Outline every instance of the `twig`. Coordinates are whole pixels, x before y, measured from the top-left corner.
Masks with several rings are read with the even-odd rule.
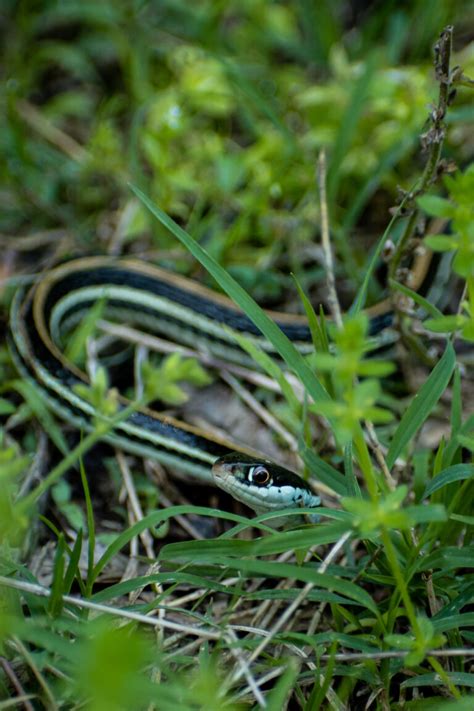
[[[34,708],[29,699],[35,697],[26,694],[18,678],[7,659],[0,657],[0,664],[9,680],[19,696],[16,699],[15,707],[18,704],[23,703],[24,707],[26,711],[34,711]]]
[[[250,666],[238,645],[238,639],[236,634],[233,629],[229,629],[228,632],[234,644],[230,646],[230,650],[240,667],[243,674],[247,680],[248,687],[253,694],[256,700],[262,708],[266,708],[267,704],[251,671]],[[222,689],[222,696],[225,692],[225,687],[223,684]]]
[[[280,387],[276,381],[262,373],[243,366],[227,362],[201,351],[195,350],[149,334],[143,333],[131,327],[111,323],[105,320],[100,319],[97,324],[101,330],[108,334],[115,336],[132,343],[146,346],[149,350],[161,353],[173,353],[178,352],[187,357],[194,357],[210,367],[229,372],[258,386],[263,387],[272,392],[281,393]],[[300,382],[290,373],[284,373],[299,400],[303,403],[305,395]]]
[[[368,653],[338,653],[333,655],[329,654],[324,654],[318,657],[321,661],[328,661],[332,659],[336,661],[358,661],[373,660],[378,661],[386,659],[405,659],[410,653],[409,651],[391,650],[378,652]],[[447,656],[452,657],[474,656],[474,648],[456,648],[443,650],[444,649],[427,650],[426,656],[441,657]]]
[[[323,149],[319,155],[317,171],[317,179],[319,191],[321,218],[321,239],[325,262],[326,278],[328,289],[328,304],[334,321],[339,329],[342,327],[342,314],[337,294],[335,278],[334,263],[330,239],[329,223],[326,188],[326,157],[325,152]]]
[[[230,374],[223,371],[221,377],[234,391],[242,400],[263,422],[286,442],[292,452],[298,452],[298,443],[295,437],[264,407],[261,404],[254,396],[239,383],[237,379]]]
[[[212,630],[208,628],[182,624],[166,620],[162,620],[139,613],[124,609],[117,608],[70,595],[62,595],[63,603],[75,605],[84,609],[88,609],[100,613],[109,614],[116,617],[129,619],[150,626],[178,631],[205,639],[209,639],[218,640],[222,638],[221,632]],[[4,576],[0,576],[0,585],[42,597],[50,598],[52,590],[43,586],[13,579]]]
[[[58,708],[53,693],[38,667],[34,658],[30,652],[19,638],[15,636],[12,641],[16,649],[25,659],[48,700],[48,708],[52,711],[56,711]]]
[[[369,421],[365,421],[364,423],[368,436],[368,442],[374,454],[378,464],[384,476],[387,485],[390,490],[394,491],[396,487],[396,482],[392,476],[386,463],[384,455],[373,424]]]
[[[133,515],[134,522],[141,521],[144,517],[143,511],[138,497],[127,460],[123,452],[117,450],[116,457],[130,504]],[[141,540],[146,551],[148,557],[153,560],[156,556],[153,547],[153,540],[151,535],[147,529],[140,534]]]
[[[16,104],[16,109],[23,120],[43,137],[58,148],[76,162],[81,163],[85,162],[89,156],[88,152],[76,141],[70,136],[59,129],[46,119],[40,111],[32,104],[23,100],[18,100]]]
[[[318,163],[318,182],[320,199],[321,219],[321,238],[325,261],[327,288],[328,286],[328,302],[334,322],[340,329],[343,325],[342,314],[337,293],[335,278],[334,264],[330,238],[329,222],[326,193],[326,157],[323,149],[320,153]],[[396,489],[396,484],[391,475],[384,458],[381,446],[372,423],[366,421],[365,426],[368,436],[368,440],[387,483],[390,490]]]
[[[429,151],[427,162],[418,186],[409,197],[408,205],[412,211],[405,228],[397,244],[389,265],[389,278],[398,281],[397,273],[400,263],[404,256],[419,216],[419,210],[415,207],[414,199],[425,192],[436,179],[439,160],[445,135],[445,127],[444,120],[449,102],[451,81],[450,68],[450,63],[452,44],[453,26],[447,26],[443,30],[435,47],[435,74],[439,84],[439,94],[437,106],[432,109],[429,117],[431,128],[421,136],[422,147]]]

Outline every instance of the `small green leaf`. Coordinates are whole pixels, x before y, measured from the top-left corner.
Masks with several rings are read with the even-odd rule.
[[[425,195],[418,198],[417,201],[418,206],[425,212],[430,215],[436,217],[444,217],[448,218],[453,216],[455,212],[455,208],[451,202],[443,198],[432,195]]]
[[[442,471],[429,482],[423,494],[423,498],[426,498],[436,491],[454,482],[469,479],[474,477],[474,464],[458,464],[448,467]]]
[[[474,436],[468,436],[459,434],[457,437],[458,442],[465,447],[471,451],[474,452]]]
[[[7,400],[3,398],[0,398],[0,415],[9,415],[13,414],[16,410],[17,409],[12,403]]]
[[[158,367],[146,360],[141,367],[144,384],[145,398],[148,402],[158,399],[172,405],[180,405],[187,401],[188,395],[178,384],[178,382],[189,382],[197,386],[203,386],[209,384],[212,380],[208,374],[194,358],[185,358],[178,351],[166,357]]]
[[[404,294],[410,298],[430,315],[434,318],[438,318],[442,317],[442,312],[425,298],[405,285],[390,279],[389,283],[391,287]]]
[[[472,316],[466,320],[463,327],[461,332],[464,339],[468,341],[474,341],[474,316]]]
[[[461,329],[467,320],[466,316],[458,315],[453,315],[449,316],[443,316],[439,318],[426,320],[424,324],[428,330],[438,333],[449,333]]]
[[[439,252],[443,252],[450,251],[456,248],[456,244],[453,240],[452,236],[446,235],[437,235],[435,236],[427,236],[424,241],[427,246],[434,251]]]

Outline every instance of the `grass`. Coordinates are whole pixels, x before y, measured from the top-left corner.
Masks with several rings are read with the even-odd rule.
[[[470,402],[474,265],[472,261],[472,187],[469,166],[440,183],[440,155],[468,163],[471,159],[469,89],[429,77],[430,47],[444,24],[469,17],[468,2],[434,12],[416,2],[417,17],[388,3],[349,24],[347,3],[271,3],[261,0],[238,8],[209,4],[106,2],[97,8],[74,2],[34,9],[8,7],[5,13],[6,127],[3,133],[2,304],[5,314],[19,275],[61,258],[92,251],[140,256],[216,285],[241,307],[272,343],[282,362],[256,354],[256,361],[276,383],[283,383],[282,364],[300,384],[292,390],[285,380],[280,397],[260,386],[245,386],[298,443],[305,473],[324,496],[318,524],[303,524],[288,511],[288,528],[274,528],[269,514],[250,519],[227,498],[169,479],[152,463],[93,448],[105,431],[100,417],[79,441],[46,410],[37,393],[16,374],[5,344],[0,353],[0,708],[171,709],[355,709],[472,710],[473,623],[474,419]],[[454,298],[439,304],[411,289],[408,273],[423,213],[450,216],[451,232],[431,240],[432,248],[462,253],[448,268]],[[312,179],[320,148],[329,151],[328,198],[337,297],[351,313],[338,330],[310,306],[326,295],[325,262],[310,256],[320,213]],[[317,347],[316,357],[303,358],[254,299],[294,306],[301,297]],[[371,354],[364,307],[387,292],[394,306],[397,346]],[[114,413],[102,370],[89,394],[100,410]],[[449,36],[443,60],[472,72],[469,52],[458,38],[454,63]],[[78,353],[96,333],[94,317],[72,341]],[[437,84],[448,130],[439,114],[425,121],[427,102],[436,100]],[[410,186],[388,220],[397,182]],[[415,142],[423,130],[428,151],[421,159]],[[382,255],[389,259],[389,280],[379,268]],[[459,91],[452,109],[446,98],[453,87]],[[297,285],[290,296],[288,273],[295,272]],[[17,51],[28,46],[28,60]],[[380,37],[392,38],[386,50]]]

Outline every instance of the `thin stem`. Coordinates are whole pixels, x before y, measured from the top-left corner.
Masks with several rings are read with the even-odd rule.
[[[358,431],[353,440],[358,456],[358,462],[364,476],[365,482],[370,496],[373,502],[377,502],[379,497],[377,481],[372,464],[371,457],[360,426],[359,426]]]
[[[438,676],[442,679],[448,688],[453,697],[457,699],[461,699],[462,697],[460,693],[454,684],[453,684],[445,670],[437,659],[435,659],[431,654],[428,658],[428,660]]]
[[[418,622],[413,604],[409,595],[402,571],[400,567],[396,552],[387,529],[383,529],[381,535],[387,557],[401,597],[403,601],[406,613],[416,638],[421,644],[423,637]]]
[[[415,227],[420,211],[414,206],[414,198],[424,193],[435,180],[445,134],[445,127],[444,120],[448,106],[451,82],[450,69],[450,62],[452,47],[453,26],[446,26],[442,32],[435,48],[435,72],[439,85],[439,93],[437,106],[430,113],[431,126],[427,132],[421,136],[422,146],[428,149],[428,158],[418,188],[409,196],[413,211],[410,216],[404,231],[399,240],[389,266],[389,278],[395,279],[397,271]]]
[[[326,164],[326,155],[323,149],[319,155],[317,171],[317,178],[319,190],[321,218],[321,240],[325,261],[327,288],[328,286],[328,303],[333,318],[338,328],[342,328],[342,314],[339,302],[336,288],[334,262],[330,239],[329,220],[327,201],[326,180],[327,173]]]

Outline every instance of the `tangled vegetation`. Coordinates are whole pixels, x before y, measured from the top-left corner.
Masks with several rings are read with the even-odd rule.
[[[198,1],[138,0],[7,2],[0,9],[2,96],[0,223],[1,266],[0,419],[0,709],[270,709],[473,710],[474,414],[473,410],[474,254],[473,10],[469,2],[412,3],[293,0]],[[58,261],[91,254],[137,257],[192,278],[230,295],[273,344],[281,359],[273,361],[241,337],[240,343],[255,363],[253,377],[244,384],[224,369],[205,368],[197,360],[146,352],[141,368],[142,403],[154,401],[200,425],[233,429],[236,419],[247,422],[240,439],[262,436],[266,453],[301,471],[324,498],[319,524],[302,524],[289,516],[286,529],[271,528],[271,514],[254,518],[224,494],[177,480],[155,462],[126,456],[100,444],[117,413],[117,395],[104,368],[97,368],[82,394],[97,410],[91,433],[77,433],[54,416],[15,366],[7,343],[8,313],[15,290]],[[282,336],[258,305],[307,314],[316,351],[305,358]],[[91,342],[100,338],[100,303],[68,345],[68,357],[86,369]],[[388,298],[393,322],[383,345],[372,335],[366,310]]]

